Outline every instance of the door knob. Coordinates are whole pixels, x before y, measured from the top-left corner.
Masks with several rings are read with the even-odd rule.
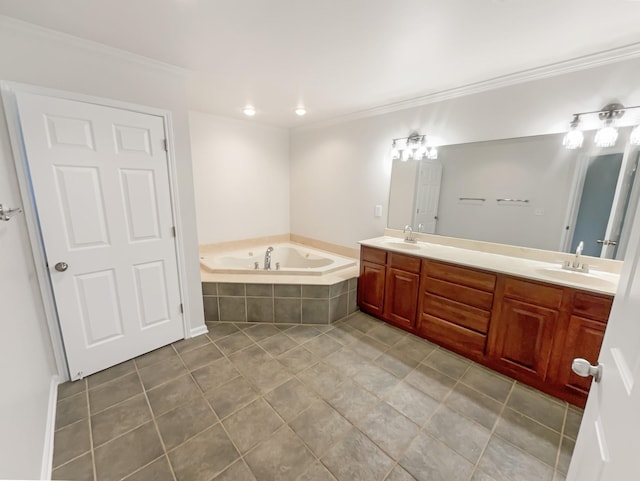
[[[595,366],[590,364],[588,360],[581,358],[577,358],[573,360],[571,368],[574,373],[582,377],[586,377],[593,376],[595,382],[599,382],[602,376],[603,368],[602,364],[599,363]]]
[[[55,269],[60,272],[63,272],[67,270],[69,266],[66,262],[59,262],[54,265]]]

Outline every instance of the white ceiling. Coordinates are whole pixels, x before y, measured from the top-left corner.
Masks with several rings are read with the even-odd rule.
[[[189,69],[188,96],[191,109],[237,117],[246,103],[256,106],[256,121],[291,127],[320,121],[501,76],[640,42],[640,1],[621,0],[63,0],[0,0],[0,14],[12,17]],[[292,112],[298,104],[307,106],[308,116],[299,118]]]

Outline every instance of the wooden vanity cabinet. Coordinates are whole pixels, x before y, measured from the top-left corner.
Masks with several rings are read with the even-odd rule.
[[[533,382],[545,380],[550,363],[554,337],[563,304],[564,292],[562,288],[505,276],[501,276],[497,288],[497,296],[500,300],[493,309],[491,329],[487,353],[490,362],[501,371],[519,379]]]
[[[473,359],[479,360],[484,357],[488,330],[494,298],[494,290],[496,282],[495,274],[434,261],[424,261],[423,262],[420,290],[419,316],[417,330],[421,336]]]
[[[571,364],[574,358],[583,358],[595,365],[598,359],[602,342],[613,300],[611,296],[600,295],[581,291],[572,291],[570,294],[572,298],[572,309],[564,324],[555,335],[552,362],[548,381],[557,387],[560,391],[559,396],[575,404],[583,406],[591,385],[592,377],[586,378],[577,376],[571,369]]]
[[[409,256],[392,252],[389,252],[387,258],[383,318],[391,323],[410,330],[415,328],[420,280],[421,259],[413,256]]]
[[[383,312],[385,292],[386,265],[387,251],[376,249],[362,245],[361,250],[361,255],[360,274],[358,284],[358,304],[361,310],[377,317],[383,317]]]
[[[585,358],[592,364],[596,364],[613,300],[612,296],[584,291],[413,256],[362,246],[358,299],[359,309],[559,398],[584,407],[592,379],[579,377],[570,370],[573,358]]]

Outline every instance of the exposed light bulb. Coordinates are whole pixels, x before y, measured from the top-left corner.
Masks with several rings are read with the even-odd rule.
[[[397,147],[396,145],[396,141],[395,140],[392,142],[392,146],[391,155],[392,160],[396,160],[400,159],[400,151]]]
[[[633,145],[640,145],[640,125],[637,125],[632,131],[630,135],[630,143]]]
[[[596,146],[601,147],[610,147],[614,146],[617,140],[618,136],[618,130],[614,127],[609,124],[604,126],[598,130],[595,136],[595,142]]]
[[[572,129],[566,133],[563,139],[563,146],[568,149],[572,150],[577,149],[582,147],[584,140],[584,136],[582,130]]]
[[[243,108],[243,113],[247,116],[253,117],[256,113],[256,111],[254,107],[252,106],[245,106],[244,110]]]
[[[565,148],[572,150],[582,147],[584,140],[584,136],[582,131],[578,128],[580,123],[580,116],[575,114],[570,124],[570,129],[565,135],[562,143]]]
[[[430,147],[427,151],[426,157],[430,160],[436,160],[438,157],[438,149],[435,147]]]
[[[295,110],[296,115],[300,116],[304,116],[307,112],[305,108],[303,107],[297,107]]]
[[[414,154],[414,158],[418,159],[422,159],[423,158],[427,155],[427,147],[423,145],[420,145],[416,150]]]
[[[405,148],[402,152],[402,161],[406,161],[414,159],[413,158],[413,152],[409,147],[405,147]]]

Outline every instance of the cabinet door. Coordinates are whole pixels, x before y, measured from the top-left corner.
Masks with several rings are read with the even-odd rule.
[[[384,306],[384,318],[390,322],[413,329],[415,325],[417,309],[419,286],[419,274],[408,272],[394,268],[389,268],[387,273]]]
[[[563,353],[557,371],[557,382],[568,392],[582,396],[586,396],[591,386],[592,378],[585,378],[577,376],[571,369],[571,365],[574,358],[582,358],[586,359],[593,365],[597,364],[606,324],[579,316],[573,315],[569,321],[566,338],[563,348]]]
[[[489,347],[489,355],[502,369],[520,379],[544,380],[547,373],[558,315],[558,311],[529,304],[515,299],[503,298],[499,317],[491,323],[491,337],[492,341]]]
[[[358,284],[358,303],[361,310],[369,313],[375,316],[382,316],[383,309],[385,282],[385,266],[365,261],[361,261],[361,269]]]

